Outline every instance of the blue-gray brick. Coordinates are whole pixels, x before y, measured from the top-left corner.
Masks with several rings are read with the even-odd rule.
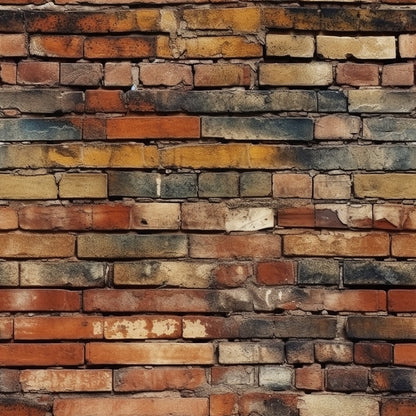
[[[158,183],[160,179],[160,175],[156,173],[152,173],[133,171],[113,171],[108,174],[109,197],[144,197],[155,198],[159,196]]]
[[[329,259],[306,259],[298,261],[298,283],[301,284],[333,285],[339,285],[339,265],[338,261]]]
[[[200,174],[199,181],[199,197],[237,197],[239,193],[239,176],[237,172],[206,172]]]

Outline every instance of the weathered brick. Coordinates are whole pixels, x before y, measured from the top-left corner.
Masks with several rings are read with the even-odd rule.
[[[171,174],[162,176],[160,184],[160,197],[166,199],[193,198],[197,197],[198,193],[197,181],[198,179],[196,174],[190,173],[189,174],[183,173],[176,173],[178,174],[171,173]]]
[[[274,341],[264,341],[260,342],[241,342],[237,343],[231,342],[221,342],[219,345],[219,364],[253,364],[260,363],[265,364],[282,363],[284,360],[284,345],[282,342]]]
[[[305,233],[301,234],[286,235],[283,237],[284,251],[285,255],[322,256],[336,256],[357,257],[380,256],[388,256],[390,247],[389,236],[385,233],[366,233],[345,231],[347,232],[329,232],[318,234]]]
[[[131,86],[133,82],[132,75],[132,66],[130,62],[106,62],[104,68],[104,86]]]
[[[17,262],[14,262],[8,261],[6,262],[0,262],[0,285],[3,286],[18,286],[19,282],[19,266]]]
[[[270,118],[248,117],[202,117],[202,137],[209,137],[220,138],[230,140],[277,140],[300,141],[309,141],[313,139],[313,123],[312,119],[306,118]]]
[[[309,341],[299,340],[294,340],[292,341],[287,341],[285,345],[286,359],[289,364],[314,364],[314,346],[313,342]]]
[[[221,264],[216,267],[214,271],[214,280],[217,287],[230,288],[243,286],[247,279],[253,275],[253,270],[251,264],[247,263],[232,263],[230,264]]]
[[[315,44],[314,37],[309,35],[288,35],[268,34],[266,37],[266,52],[268,56],[287,56],[297,58],[312,58],[315,50]]]
[[[240,193],[241,197],[252,197],[269,196],[271,192],[271,174],[266,172],[242,172],[240,175]]]
[[[337,83],[342,85],[344,84],[354,86],[375,86],[379,85],[379,66],[375,64],[361,64],[348,62],[346,63],[340,63],[337,65],[336,80]]]
[[[156,317],[149,317],[143,316],[131,317],[133,316],[116,318],[109,317],[104,319],[104,338],[109,340],[124,339],[150,339],[154,338],[169,339],[181,338],[182,327],[180,318],[159,315]]]
[[[365,289],[363,290],[345,290],[329,292],[331,291],[324,292],[323,297],[324,308],[333,311],[354,311],[369,312],[384,311],[387,309],[386,292],[382,290],[369,290]]]
[[[333,73],[332,64],[324,62],[313,62],[311,63],[264,63],[259,65],[259,79],[260,85],[281,86],[327,86],[333,83]]]
[[[336,112],[347,112],[347,97],[345,91],[340,91],[322,90],[317,93],[318,105],[318,111],[323,112],[327,112],[331,113]]]
[[[397,204],[376,204],[373,206],[374,228],[390,230],[403,230],[405,222],[412,214],[408,207],[405,207],[401,204],[395,203]]]
[[[0,344],[0,365],[5,366],[34,367],[32,366],[76,366],[84,364],[84,348],[83,344],[77,343],[13,343],[11,344]]]
[[[405,91],[385,89],[360,89],[358,90],[349,90],[348,93],[349,111],[352,113],[410,113],[415,110],[416,106],[414,103],[414,92],[410,91]]]
[[[403,58],[412,58],[416,57],[416,36],[413,34],[400,34],[398,38],[400,56]]]
[[[32,35],[30,39],[29,49],[32,56],[46,57],[79,59],[83,57],[83,53],[84,37],[80,36],[50,35]]]
[[[300,205],[292,207],[291,206],[278,208],[277,222],[279,226],[288,227],[315,227],[315,211],[313,205]]]
[[[25,399],[20,398],[11,398],[3,399],[0,403],[0,410],[3,416],[13,416],[17,415],[22,416],[44,416],[47,411],[47,406],[44,405],[35,400]]]
[[[314,186],[313,193],[315,199],[349,199],[351,195],[351,181],[350,176],[346,175],[316,175],[313,179]]]
[[[87,90],[85,93],[85,108],[86,112],[92,113],[99,112],[117,112],[121,113],[125,112],[125,105],[122,98],[122,91],[114,90]],[[108,130],[108,120],[106,127]]]
[[[359,414],[363,416],[379,416],[379,403],[377,399],[371,396],[359,395],[351,395],[311,394],[299,397],[299,402],[298,407],[300,416],[315,416],[318,414],[321,416],[353,416]]]
[[[304,389],[308,391],[320,391],[324,389],[324,371],[322,370],[320,365],[314,364],[315,365],[301,367],[295,369],[295,385],[297,389]]]
[[[261,284],[270,285],[280,285],[293,284],[295,283],[296,269],[296,264],[290,261],[280,260],[282,261],[266,262],[261,262],[257,264],[257,282]]]
[[[393,359],[393,345],[385,342],[359,342],[354,344],[354,361],[356,364],[369,365],[384,364],[388,364],[392,363]]]
[[[315,345],[315,355],[317,362],[351,363],[353,360],[353,344],[349,342],[344,342],[332,341],[330,342],[317,342]]]
[[[183,338],[192,339],[214,339],[235,338],[239,337],[239,323],[236,319],[219,317],[189,316],[183,319]]]
[[[132,398],[134,397],[87,397],[85,398],[63,398],[55,400],[53,410],[55,416],[112,416],[117,412],[127,416],[131,416],[139,414],[143,415],[162,416],[169,414],[172,416],[207,416],[209,411],[207,398],[191,398],[171,397],[167,400],[161,397],[154,398],[150,397]]]
[[[20,372],[19,370],[9,369],[2,369],[0,372],[0,392],[5,393],[12,393],[21,391],[21,387],[19,382]],[[4,404],[0,404],[0,407]]]
[[[365,339],[393,340],[395,339],[412,340],[416,339],[416,322],[414,318],[410,317],[382,316],[377,317],[351,316],[347,318],[346,332],[350,338]]]
[[[216,394],[210,394],[210,416],[223,416],[231,414],[237,411],[238,405],[238,395],[234,393],[220,393]]]
[[[414,257],[416,253],[415,249],[413,245],[414,240],[415,236],[414,234],[398,234],[392,236],[392,240],[391,251],[393,256],[400,257]]]
[[[58,62],[49,62],[27,61],[20,61],[17,66],[17,83],[24,85],[40,85],[55,86],[59,83],[60,77],[60,68]]]
[[[214,366],[211,370],[211,381],[212,385],[219,385],[223,384],[228,385],[255,385],[255,368],[251,366]]]
[[[188,343],[158,343],[156,347],[155,344],[143,343],[120,343],[122,342],[106,343],[95,342],[86,344],[86,359],[89,364],[94,365],[102,364],[143,365],[189,365],[193,364],[206,365],[213,364],[214,360],[214,354],[213,345],[209,343],[190,344]]]
[[[227,232],[238,231],[256,231],[270,228],[271,230],[274,226],[274,210],[266,207],[251,207],[247,208],[240,208],[230,209],[226,212],[225,223],[225,229]]]
[[[159,196],[158,185],[157,185],[160,180],[160,175],[156,173],[151,173],[136,171],[111,171],[108,175],[108,190],[109,196],[140,197],[155,197]]]
[[[382,86],[412,86],[414,83],[414,65],[411,63],[399,63],[395,64],[386,65],[383,67],[382,78]]]
[[[293,173],[278,173],[273,175],[273,196],[281,198],[289,198],[293,197],[298,198],[312,198],[312,178],[309,174]]]
[[[384,174],[355,174],[353,178],[355,195],[358,197],[378,197],[386,199],[414,199],[416,196],[416,176],[411,174],[391,173]]]
[[[103,71],[102,64],[96,63],[60,63],[60,81],[62,85],[85,86],[99,86],[103,76]]]
[[[15,10],[3,10],[0,20],[0,27],[2,32],[16,32],[16,33],[24,31],[24,13],[20,10]]]
[[[157,367],[153,368],[133,367],[115,370],[114,375],[114,389],[119,392],[152,391],[179,390],[193,390],[202,387],[206,384],[206,378],[204,369],[200,368],[170,367]]]
[[[275,336],[279,338],[334,338],[336,334],[336,319],[331,317],[317,316],[284,316],[275,318]]]
[[[239,193],[239,176],[237,172],[204,172],[199,175],[199,197],[237,197]]]
[[[249,416],[257,413],[264,416],[273,416],[278,414],[290,416],[295,416],[298,414],[297,407],[298,395],[289,393],[253,392],[247,392],[242,395],[239,402],[239,411],[242,416]]]
[[[156,257],[181,257],[186,256],[188,251],[187,244],[187,237],[184,235],[166,235],[160,234],[150,235],[128,234],[104,234],[87,233],[78,236],[78,256],[81,258],[126,258],[147,257],[151,258]]]
[[[13,338],[14,332],[14,327],[13,318],[3,317],[0,320],[0,339],[5,340],[9,340]]]
[[[352,392],[355,391],[366,391],[368,384],[369,372],[368,368],[356,366],[357,367],[349,367],[331,366],[326,369],[326,384],[327,390],[332,391]]]
[[[104,286],[108,273],[106,265],[102,263],[94,262],[22,262],[20,266],[20,285],[25,286],[52,287],[66,286],[64,287],[100,287]]]
[[[281,366],[275,366],[268,365],[264,366],[259,366],[259,385],[271,390],[288,390],[293,387],[294,379],[294,372],[293,368]]]
[[[182,229],[189,230],[225,230],[225,220],[228,209],[227,204],[221,203],[199,202],[197,203],[183,203],[181,207],[182,211]]]
[[[140,74],[140,80],[144,86],[164,86],[168,87],[179,86],[192,86],[193,82],[193,77],[191,65],[164,63],[139,64]]]
[[[399,368],[374,368],[371,370],[370,385],[375,391],[387,391],[391,393],[413,392],[416,391],[416,383],[415,379],[416,371],[415,369]]]
[[[112,370],[93,369],[83,370],[68,370],[70,369],[60,370],[49,369],[47,370],[22,370],[20,377],[23,392],[71,392],[75,391],[84,392],[92,392],[111,391],[112,387]]]
[[[309,285],[313,284],[320,285],[336,285],[339,283],[340,273],[338,261],[330,259],[303,259],[298,262],[298,267],[297,282],[300,284],[305,284]]]
[[[387,117],[369,118],[365,118],[363,121],[363,138],[368,140],[387,141],[395,141],[406,142],[411,141],[416,131],[416,124],[413,119],[391,117],[385,116]]]
[[[150,286],[163,285],[184,287],[205,288],[210,286],[212,274],[215,266],[209,263],[191,262],[144,261],[133,263],[127,262],[114,263],[114,283],[117,285],[129,285]]]
[[[9,63],[5,62],[0,64],[0,79],[2,83],[14,85],[17,81],[17,65],[14,63]]]
[[[24,57],[28,55],[26,43],[27,42],[25,34],[0,34],[0,57]]]
[[[349,140],[355,138],[360,131],[360,118],[354,116],[338,115],[328,115],[320,117],[315,123],[314,134],[315,139],[322,140],[338,140],[336,139]]]
[[[237,64],[199,64],[194,66],[194,83],[196,87],[220,87],[243,86],[247,87],[250,86],[251,80],[251,69],[249,65]]]
[[[413,398],[392,398],[390,397],[385,399],[382,403],[381,412],[381,416],[400,416],[411,415],[416,412],[416,404]]]
[[[180,225],[180,205],[175,203],[151,203],[149,204],[136,204],[131,207],[131,228],[136,229],[179,229]]]
[[[416,312],[416,305],[414,301],[415,300],[416,290],[406,290],[396,289],[388,291],[388,310],[391,312]]]
[[[412,286],[415,284],[415,275],[416,265],[410,262],[374,261],[346,261],[344,264],[344,269],[343,280],[345,285],[367,285]]]

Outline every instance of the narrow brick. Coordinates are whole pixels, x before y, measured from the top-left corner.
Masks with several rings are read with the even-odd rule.
[[[0,57],[24,57],[28,55],[26,44],[26,36],[23,34],[0,34]]]
[[[7,84],[15,85],[17,81],[17,65],[14,63],[9,63],[5,62],[0,64],[0,79],[2,83]]]
[[[404,58],[415,58],[416,56],[416,36],[413,34],[400,34],[398,38],[399,42],[399,52],[401,57]]]
[[[199,175],[199,195],[201,198],[206,197],[237,197],[239,193],[239,176],[237,172],[204,172]]]
[[[30,52],[32,56],[46,57],[79,59],[83,57],[83,51],[84,37],[80,36],[44,35],[34,35],[30,37]]]
[[[21,391],[21,387],[19,382],[20,372],[19,370],[11,369],[2,369],[0,372],[0,392],[5,393],[15,393]],[[1,409],[1,404],[0,407]]]
[[[346,63],[339,63],[337,66],[336,78],[336,82],[341,85],[362,86],[375,86],[379,85],[379,66],[375,64],[355,63],[348,62]]]
[[[194,83],[196,87],[223,87],[242,86],[246,87],[250,86],[251,80],[251,69],[249,65],[237,64],[198,64],[194,66]]]
[[[393,345],[385,342],[359,342],[354,344],[354,361],[356,364],[367,365],[373,365],[388,364],[392,363],[393,359]]]
[[[279,86],[327,86],[333,83],[333,73],[332,64],[323,62],[315,62],[311,63],[266,63],[260,64],[259,71],[259,79],[260,85]]]
[[[14,334],[14,327],[13,318],[3,317],[0,320],[0,339],[3,340],[9,340],[13,338]]]
[[[415,110],[416,106],[414,102],[414,92],[405,90],[405,91],[386,89],[360,89],[358,90],[350,90],[348,93],[349,111],[352,113],[410,113]]]
[[[232,414],[238,406],[238,395],[234,393],[220,393],[216,394],[210,394],[210,416],[223,416],[227,414]]]
[[[107,178],[106,174],[95,173],[77,174],[76,173],[72,174],[64,173],[59,183],[59,194],[60,198],[107,198]]]
[[[400,257],[415,257],[416,253],[415,248],[413,244],[415,236],[414,234],[398,234],[392,236],[392,240],[391,251],[393,256]]]
[[[382,290],[370,290],[366,289],[360,290],[344,290],[333,292],[326,291],[323,295],[324,308],[331,311],[351,311],[370,312],[385,311],[387,308],[386,292]]]
[[[106,343],[94,342],[86,345],[86,358],[88,363],[92,365],[106,365],[110,364],[135,365],[190,365],[192,364],[205,365],[213,364],[214,360],[213,352],[213,345],[208,343],[204,344],[170,343],[151,344],[145,343]]]
[[[60,67],[58,62],[49,62],[27,61],[20,61],[17,66],[17,83],[24,85],[36,85],[55,86],[59,83],[60,77]]]
[[[60,81],[62,85],[75,86],[99,86],[101,81],[103,77],[103,71],[102,64],[96,63],[60,63]]]
[[[260,363],[264,364],[269,363],[282,363],[284,360],[284,350],[283,343],[279,342],[262,341],[257,343],[251,342],[227,343],[222,341],[219,345],[219,360],[220,364],[253,364]]]
[[[146,64],[139,64],[140,74],[140,80],[144,86],[162,86],[167,87],[182,86],[192,86],[193,82],[193,77],[191,65],[164,63],[156,63]]]

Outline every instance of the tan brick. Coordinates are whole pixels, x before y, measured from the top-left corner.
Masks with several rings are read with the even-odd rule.
[[[191,86],[193,78],[191,65],[164,63],[139,64],[140,74],[140,81],[146,86]]]
[[[195,75],[194,76],[194,83],[196,87],[215,87],[238,86],[249,86],[251,81],[251,69],[249,65],[235,64],[199,64],[194,66]]]
[[[416,244],[415,246],[416,239],[416,235],[412,234],[396,234],[392,236],[392,248],[391,246],[392,255],[398,257],[416,257]]]
[[[312,178],[309,174],[291,173],[277,173],[273,175],[273,196],[280,198],[312,198]]]
[[[403,173],[386,173],[384,174],[356,174],[353,176],[354,192],[356,196],[360,198],[371,197],[375,197],[387,199],[416,199],[416,175]]]
[[[413,63],[398,63],[396,64],[386,65],[383,67],[382,78],[382,86],[412,86],[415,80],[414,65]]]
[[[351,180],[349,175],[321,175],[319,174],[314,177],[314,187],[313,194],[315,199],[350,199],[351,193]]]
[[[360,257],[385,256],[389,255],[389,237],[387,233],[377,232],[372,233],[354,232],[347,231],[345,232],[329,232],[318,234],[307,233],[295,235],[284,235],[283,240],[284,253],[287,255],[297,255],[334,256],[355,256]]]
[[[104,67],[104,85],[109,86],[131,86],[133,82],[132,75],[132,66],[130,62],[107,62]]]
[[[106,174],[90,173],[85,174],[63,174],[62,178],[59,183],[59,196],[62,198],[107,198],[107,178]]]
[[[130,225],[132,229],[179,229],[180,225],[180,205],[176,203],[146,203],[141,204],[136,204],[131,207],[131,223]]]
[[[333,73],[332,64],[324,62],[315,62],[311,63],[266,63],[260,64],[259,71],[259,79],[260,85],[283,86],[327,86],[333,83]]]
[[[14,63],[12,63],[5,62],[0,64],[0,78],[1,82],[5,84],[9,84],[13,85],[16,84],[17,76],[17,65]]]
[[[404,58],[415,58],[416,56],[416,35],[414,34],[402,34],[400,35],[399,36],[399,52],[401,57]]]
[[[24,200],[41,199],[57,199],[57,186],[53,175],[22,176],[10,174],[0,174],[0,198],[3,199]]]
[[[0,34],[0,57],[22,57],[27,56],[27,48],[26,43],[27,45],[26,36],[23,34]]]
[[[266,52],[268,56],[286,56],[298,58],[310,58],[314,56],[315,46],[314,37],[309,35],[286,35],[270,34],[266,36]]]
[[[360,37],[336,36],[321,36],[317,35],[317,53],[325,58],[332,59],[347,59],[350,55],[357,59],[394,59],[396,56],[395,36],[364,36]]]
[[[236,364],[277,363],[282,363],[284,360],[284,347],[282,342],[274,341],[272,342],[264,341],[262,342],[250,342],[228,343],[224,342],[219,344],[219,360],[220,364]]]
[[[225,230],[225,218],[228,211],[226,204],[222,203],[199,202],[197,203],[182,203],[182,229],[189,230]]]
[[[319,118],[315,123],[314,138],[320,140],[347,140],[354,139],[360,131],[361,122],[359,117],[342,115],[327,115]]]

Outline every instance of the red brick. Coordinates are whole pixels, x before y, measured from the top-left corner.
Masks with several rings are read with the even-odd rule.
[[[56,289],[2,289],[0,300],[0,311],[78,311],[80,307],[80,293],[75,291],[71,291]]]
[[[382,290],[345,290],[341,291],[325,291],[323,294],[323,298],[324,308],[330,311],[342,312],[343,311],[374,312],[385,311],[387,306],[386,297],[386,292]]]
[[[63,58],[82,58],[83,54],[83,47],[84,37],[71,35],[72,36],[56,35],[33,35],[30,39],[30,52],[32,56]]]
[[[18,63],[17,70],[17,83],[24,85],[41,85],[54,86],[59,83],[60,75],[60,70],[58,62],[49,62],[27,61],[22,61]]]
[[[200,117],[168,116],[159,117],[137,117],[115,118],[107,120],[107,139],[188,139],[200,137]]]
[[[389,312],[416,312],[416,290],[404,290],[397,289],[388,291],[388,308]]]
[[[1,317],[0,320],[0,339],[11,339],[13,336],[13,318]]]
[[[47,408],[41,404],[27,400],[11,398],[7,399],[3,399],[0,403],[0,414],[3,416],[45,416],[47,413]]]
[[[283,207],[278,209],[278,213],[277,217],[278,225],[284,227],[315,227],[315,212],[314,207],[310,205],[305,206],[291,207]]]
[[[414,70],[414,64],[409,62],[410,63],[400,63],[383,66],[382,81],[382,86],[413,86],[415,77]]]
[[[367,64],[345,63],[341,63],[337,65],[337,71],[336,82],[339,84],[345,84],[355,86],[374,86],[379,85],[379,69],[378,65],[374,64]]]
[[[416,344],[396,344],[394,347],[394,364],[397,365],[416,366]]]
[[[18,216],[16,210],[12,208],[6,207],[0,207],[0,229],[3,230],[9,230],[16,229],[18,225]]]
[[[76,206],[77,205],[69,206],[43,206],[29,205],[22,208],[18,211],[20,228],[27,230],[84,230],[91,229],[92,225],[92,210],[91,206],[84,205]]]
[[[416,257],[416,234],[395,234],[392,236],[391,249],[392,255],[396,257]]]
[[[381,416],[416,416],[416,402],[414,398],[387,398],[382,402],[381,411]]]
[[[162,398],[155,398],[145,397],[141,398],[109,397],[101,398],[96,397],[92,398],[77,398],[57,399],[54,403],[54,416],[113,416],[117,414],[125,416],[134,416],[138,415],[145,416],[208,416],[209,412],[208,405],[208,399],[202,398],[180,398],[176,397]]]
[[[22,366],[26,367],[37,366],[67,366],[82,365],[84,362],[84,345],[76,343],[16,343],[12,344],[0,344],[0,366]]]
[[[200,343],[196,344],[182,343],[159,343],[155,344],[149,343],[122,343],[118,342],[112,343],[97,343],[90,343],[86,345],[86,358],[88,363],[92,365],[168,365],[188,365],[195,364],[204,365],[213,364],[214,360],[214,350],[212,344],[204,344]]]
[[[273,175],[273,196],[281,198],[312,198],[312,178],[309,174],[287,173],[279,173]]]
[[[119,230],[128,229],[130,224],[130,215],[131,207],[126,205],[112,205],[105,204],[101,205],[92,205],[92,223],[93,229],[98,230]]]
[[[278,285],[293,284],[295,283],[296,269],[296,264],[291,261],[276,261],[274,262],[269,262],[259,263],[257,266],[257,282],[261,284],[272,285]]]
[[[281,243],[280,236],[269,234],[252,234],[249,239],[244,235],[199,235],[190,235],[190,251],[191,257],[198,258],[265,258],[280,257],[281,253]]]
[[[140,76],[140,80],[144,86],[167,86],[171,87],[176,86],[192,86],[192,69],[190,65],[166,63],[153,63],[147,64],[139,64]]]
[[[215,394],[210,395],[210,416],[226,416],[233,415],[237,414],[238,404],[238,395],[234,393],[221,393]]]
[[[46,340],[97,339],[103,339],[103,319],[100,317],[74,316],[68,316],[54,317],[50,316],[44,317],[15,317],[15,340]]]
[[[249,277],[253,275],[253,271],[251,265],[242,263],[240,264],[221,264],[216,267],[213,273],[215,282],[218,287],[236,287],[243,286]]]
[[[205,339],[238,338],[239,334],[239,326],[237,320],[230,318],[218,317],[210,316],[212,317],[196,316],[188,316],[183,319],[183,337],[188,339]]]
[[[152,368],[134,367],[129,368],[119,369],[114,371],[114,390],[120,392],[160,391],[171,390],[194,390],[205,386],[207,382],[204,368],[174,367],[156,367]]]
[[[194,67],[195,74],[194,77],[195,78],[194,82],[196,87],[222,87],[243,86],[247,87],[250,86],[251,80],[251,69],[249,65],[233,64],[199,64]]]
[[[297,389],[309,391],[320,391],[324,389],[324,372],[319,364],[314,364],[314,365],[297,368],[295,370],[295,384]]]
[[[356,364],[369,365],[384,364],[388,364],[392,363],[393,357],[393,348],[392,344],[387,343],[375,342],[359,342],[354,345],[354,361]]]
[[[116,90],[87,90],[85,93],[85,110],[90,113],[103,112],[126,112],[125,105],[122,98],[122,91]]]
[[[27,56],[26,41],[26,36],[23,34],[0,34],[0,57],[23,57]]]
[[[85,370],[60,369],[32,370],[22,370],[20,380],[23,392],[100,392],[112,390],[112,371],[99,369],[95,370],[91,369]]]
[[[0,64],[0,79],[2,83],[14,85],[17,81],[17,65],[14,63],[8,62],[4,62]]]

